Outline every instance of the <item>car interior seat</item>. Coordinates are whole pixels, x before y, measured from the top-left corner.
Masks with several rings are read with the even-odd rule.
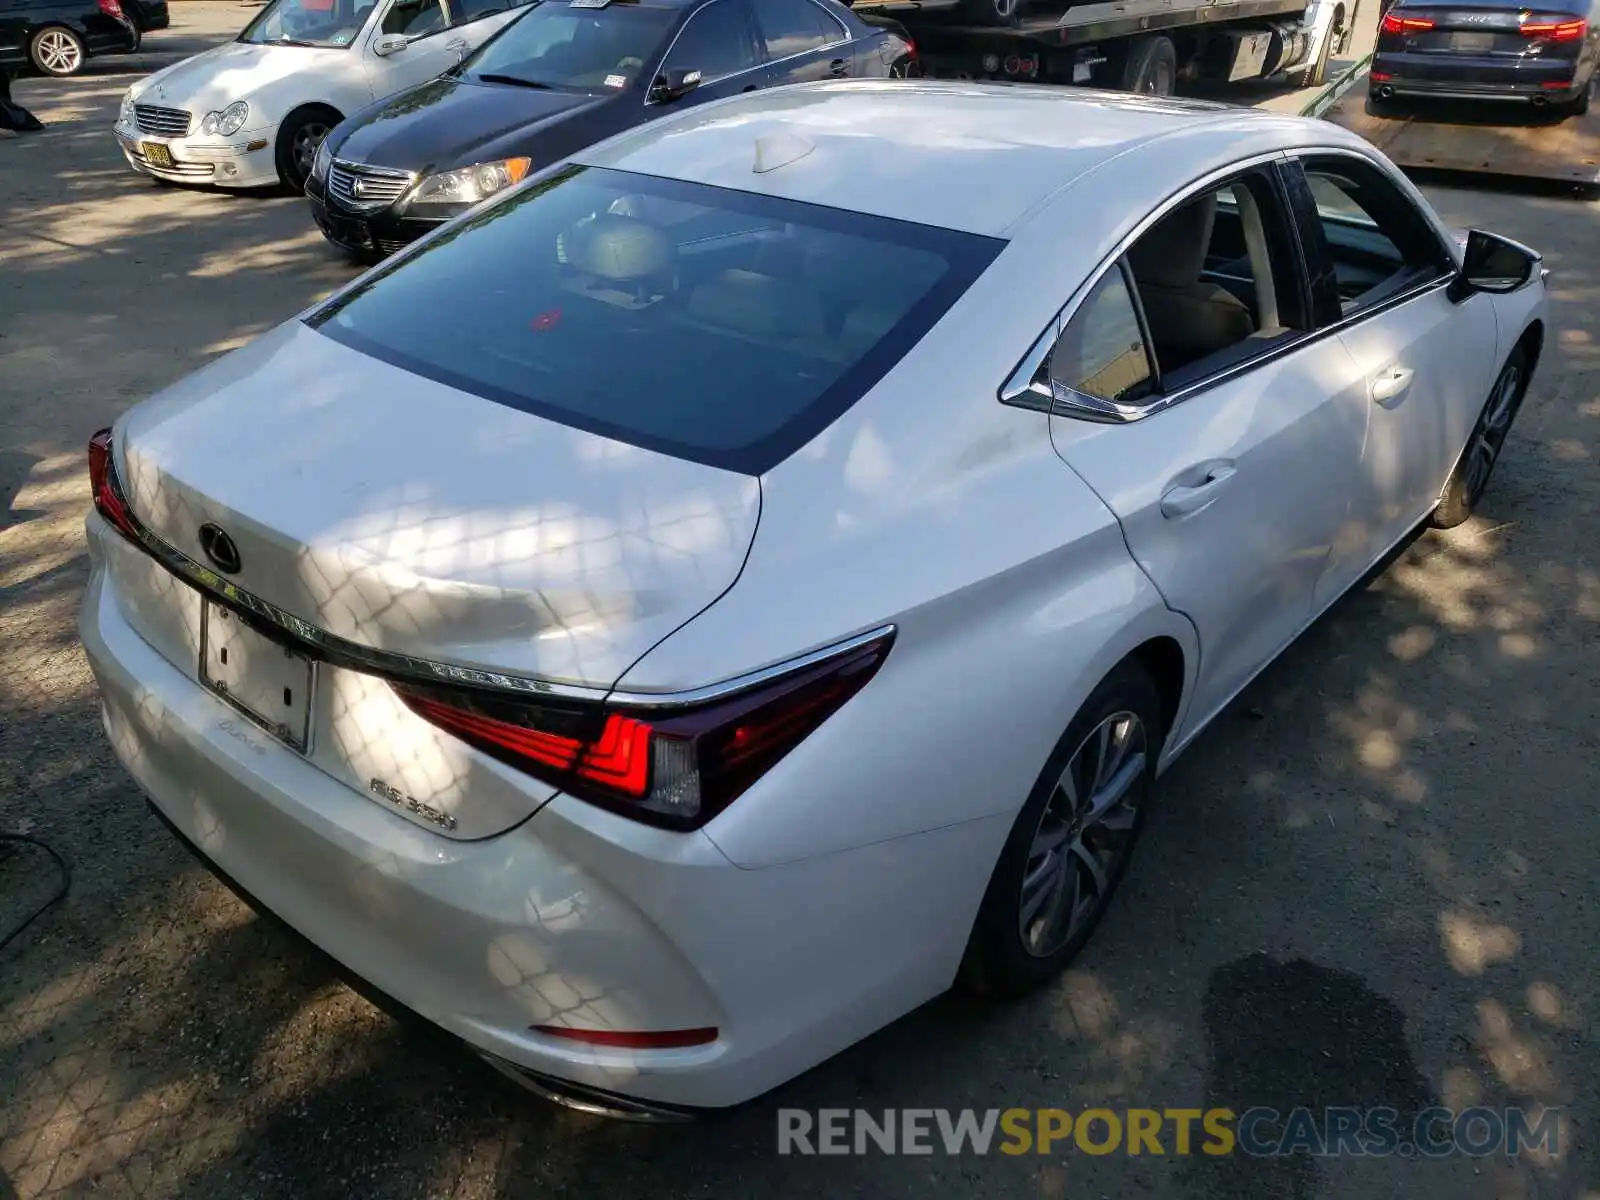
[[[1201,279],[1217,207],[1217,196],[1212,192],[1169,213],[1143,235],[1130,250],[1128,256],[1160,368],[1165,371],[1176,369],[1250,338],[1257,328],[1248,306],[1223,287]]]

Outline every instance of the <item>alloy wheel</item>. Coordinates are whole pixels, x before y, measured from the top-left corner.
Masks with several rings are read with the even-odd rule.
[[[1473,508],[1482,497],[1504,445],[1521,400],[1522,374],[1519,361],[1514,359],[1505,366],[1495,383],[1468,448],[1463,491],[1466,504]]]
[[[48,73],[54,75],[69,75],[79,70],[83,60],[82,48],[76,39],[66,31],[53,29],[46,31],[39,36],[36,46],[40,66]]]
[[[296,169],[302,179],[310,177],[316,156],[322,142],[331,130],[331,126],[319,121],[311,121],[304,124],[295,132],[291,148]]]
[[[1105,718],[1076,749],[1059,778],[1041,814],[1029,851],[1019,895],[1019,930],[1024,948],[1034,957],[1047,958],[1065,946],[1102,908],[1131,847],[1147,767],[1148,739],[1144,724],[1133,712],[1119,711]]]

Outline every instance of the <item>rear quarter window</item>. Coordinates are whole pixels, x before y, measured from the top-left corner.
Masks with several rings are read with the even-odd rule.
[[[699,185],[598,168],[571,167],[457,222],[428,245],[378,271],[307,318],[308,324],[336,341],[425,377],[546,418],[676,456],[748,474],[762,474],[797,450],[856,402],[916,343],[991,262],[1004,242],[975,235]]]

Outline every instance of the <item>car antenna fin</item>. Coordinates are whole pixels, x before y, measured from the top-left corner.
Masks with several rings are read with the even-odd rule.
[[[797,161],[811,154],[815,149],[815,143],[800,135],[790,132],[780,132],[775,134],[757,137],[755,145],[754,173],[764,174]]]

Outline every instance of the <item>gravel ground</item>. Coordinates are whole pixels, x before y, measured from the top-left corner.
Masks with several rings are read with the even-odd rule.
[[[1429,536],[1300,641],[1171,773],[1125,888],[1091,948],[1055,989],[1005,1007],[942,999],[750,1109],[687,1128],[603,1124],[528,1098],[435,1037],[397,1025],[338,984],[320,963],[231,898],[151,818],[106,747],[73,623],[85,579],[83,441],[127,405],[291,314],[349,276],[293,199],[182,191],[151,185],[124,169],[108,131],[127,71],[151,69],[243,24],[245,7],[187,2],[140,57],[99,60],[77,81],[19,83],[16,97],[51,125],[47,133],[0,142],[0,829],[42,835],[73,863],[71,895],[0,953],[0,1198],[92,1194],[155,1196],[957,1196],[1104,1197],[1600,1199],[1592,1122],[1600,1097],[1596,764],[1600,762],[1600,550],[1595,539],[1600,441],[1600,209],[1567,197],[1433,190],[1451,220],[1494,227],[1548,249],[1560,328],[1481,517],[1447,536]],[[1246,1160],[1063,1153],[1017,1158],[778,1158],[773,1111],[778,1105],[891,1107],[1421,1105],[1431,1102],[1562,1107],[1561,1154],[1517,1160]],[[53,884],[47,858],[0,847],[0,930],[12,927]]]

